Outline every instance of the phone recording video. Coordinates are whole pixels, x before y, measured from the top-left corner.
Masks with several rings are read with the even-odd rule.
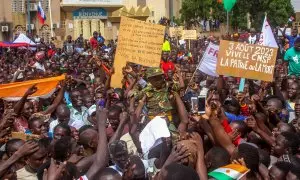
[[[198,113],[198,97],[191,97],[191,112],[194,114]]]
[[[202,96],[199,96],[198,99],[198,113],[203,114],[205,113],[205,109],[206,97]]]

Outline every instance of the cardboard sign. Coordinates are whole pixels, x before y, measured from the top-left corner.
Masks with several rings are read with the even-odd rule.
[[[118,45],[116,51],[115,59],[114,63],[115,73],[112,77],[111,83],[111,87],[117,88],[118,87],[122,87],[121,80],[123,79],[122,68],[126,66],[126,62],[128,61],[145,66],[152,67],[159,67],[161,59],[162,47],[164,38],[165,26],[150,23],[125,17],[121,17],[121,21],[118,39]]]
[[[197,34],[196,30],[183,30],[182,37],[182,39],[195,40],[197,39]]]
[[[182,36],[183,28],[183,26],[178,26],[180,27],[170,27],[169,30],[169,36],[172,37],[178,37]]]
[[[254,45],[243,43],[228,41],[221,40],[219,53],[218,54],[217,73],[221,75],[225,75],[230,76],[246,78],[251,79],[267,81],[273,81],[273,76],[275,65],[277,53],[277,48],[273,48],[264,46]]]

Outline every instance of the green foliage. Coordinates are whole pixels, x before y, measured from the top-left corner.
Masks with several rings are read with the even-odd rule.
[[[261,28],[265,13],[269,14],[268,15],[268,19],[272,27],[280,26],[287,23],[289,17],[295,14],[290,0],[237,0],[237,2],[230,13],[231,27],[236,28],[247,29],[247,13],[249,13],[251,18],[252,27],[258,30]],[[211,17],[218,19],[222,22],[226,22],[226,13],[223,4],[217,3],[217,0],[184,0],[182,4],[181,15],[181,19],[186,22],[188,22],[193,19],[202,19]],[[213,14],[210,16],[210,8],[214,9],[213,10]]]
[[[182,8],[180,11],[182,20],[189,21],[192,19],[195,19],[199,17],[206,18],[210,17],[209,16],[210,8],[213,2],[213,0],[184,0],[182,3]]]
[[[283,25],[287,23],[288,19],[291,15],[294,15],[294,10],[292,5],[291,4],[291,0],[269,0],[269,3],[267,4],[266,11],[268,14],[268,18],[272,26],[276,26]]]

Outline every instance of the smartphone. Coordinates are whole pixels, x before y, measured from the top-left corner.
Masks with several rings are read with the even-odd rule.
[[[198,113],[200,114],[204,114],[205,113],[205,109],[206,97],[204,96],[199,96],[198,99]]]
[[[194,114],[198,113],[198,97],[191,97],[191,110],[192,114]]]

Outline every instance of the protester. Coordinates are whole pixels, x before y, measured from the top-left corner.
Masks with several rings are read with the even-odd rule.
[[[289,180],[300,179],[300,114],[299,77],[300,39],[295,30],[292,37],[284,36],[290,40],[291,46],[283,56],[284,60],[278,58],[274,71],[274,82],[268,82],[246,79],[244,88],[240,91],[239,86],[242,80],[238,77],[209,75],[199,70],[198,64],[203,61],[204,53],[210,43],[219,44],[219,37],[204,37],[191,41],[189,46],[179,44],[176,39],[169,37],[166,33],[162,50],[160,67],[148,67],[128,62],[123,69],[123,88],[111,88],[111,78],[114,73],[114,59],[117,42],[107,42],[102,34],[95,31],[89,40],[84,39],[81,33],[74,43],[71,36],[67,36],[62,49],[55,47],[54,43],[48,44],[41,38],[35,37],[39,44],[36,51],[30,49],[4,48],[0,58],[1,62],[0,87],[1,100],[0,143],[0,179],[24,179],[70,180],[77,179],[84,180],[113,179],[136,180],[152,179],[156,180],[255,179],[285,179]],[[229,34],[222,39],[258,44],[258,40],[255,29],[241,33]],[[218,28],[218,20],[206,21],[203,26],[209,23],[213,29]],[[169,26],[170,20],[164,17],[158,24]],[[6,90],[11,84],[20,87]]]

